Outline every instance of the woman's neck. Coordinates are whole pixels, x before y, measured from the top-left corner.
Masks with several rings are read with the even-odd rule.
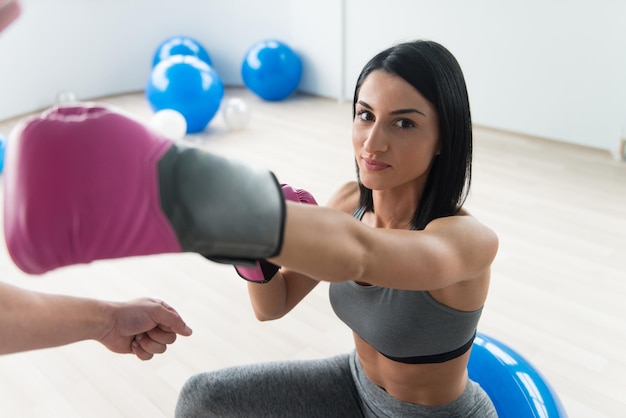
[[[374,213],[366,214],[367,218],[365,221],[372,227],[390,229],[407,229],[411,227],[413,218],[419,201],[420,195],[407,189],[401,190],[393,189],[395,190],[389,190],[373,191],[372,195],[374,207]]]

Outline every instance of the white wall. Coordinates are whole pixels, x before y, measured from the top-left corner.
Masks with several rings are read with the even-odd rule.
[[[466,75],[475,123],[608,150],[615,148],[622,126],[626,124],[626,31],[623,27],[626,3],[620,0],[566,0],[503,2],[496,0],[441,0],[436,2],[421,0],[319,0],[313,3],[294,0],[107,0],[24,0],[24,14],[16,24],[0,35],[0,120],[51,105],[59,91],[69,90],[86,99],[144,89],[149,71],[153,51],[160,41],[173,34],[184,34],[195,37],[207,47],[219,74],[227,85],[241,85],[240,66],[246,50],[257,40],[275,37],[288,43],[300,54],[304,64],[301,91],[341,99],[351,99],[355,80],[362,65],[376,52],[398,41],[424,37],[441,42],[457,56]]]
[[[54,103],[58,91],[71,90],[80,98],[85,99],[145,89],[156,45],[167,37],[180,34],[195,37],[207,48],[217,71],[226,84],[241,85],[241,65],[245,52],[253,43],[266,38],[286,39],[290,37],[289,0],[266,0],[259,2],[240,0],[221,1],[217,0],[22,0],[24,12],[18,21],[0,36],[0,120]]]
[[[347,79],[354,81],[364,60],[380,49],[396,41],[418,38],[428,38],[444,44],[455,54],[465,72],[475,123],[605,149],[614,149],[617,145],[621,126],[626,124],[626,2],[619,0],[592,1],[588,0],[527,0],[514,2],[494,0],[442,0],[438,1],[394,0],[384,4],[375,0],[347,0]],[[348,98],[352,95],[351,87],[344,92]]]
[[[289,2],[291,6],[288,18],[290,25],[290,42],[293,48],[297,49],[303,62],[303,77],[299,87],[302,91],[326,97],[341,97],[343,88],[342,79],[343,75],[342,14],[342,0],[317,0],[313,2],[293,0]]]

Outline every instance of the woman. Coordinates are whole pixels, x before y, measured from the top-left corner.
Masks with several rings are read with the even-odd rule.
[[[468,99],[463,74],[455,58],[441,45],[426,40],[399,44],[377,54],[361,71],[354,94],[352,142],[356,159],[358,182],[347,184],[332,197],[327,209],[287,202],[287,218],[281,253],[268,261],[283,266],[267,283],[249,283],[248,288],[253,310],[260,321],[280,318],[296,306],[321,281],[330,281],[330,298],[334,311],[354,331],[355,351],[329,359],[254,365],[209,372],[191,377],[182,390],[177,407],[177,417],[206,416],[229,417],[275,416],[296,417],[362,416],[367,417],[486,417],[497,416],[490,400],[478,385],[468,379],[467,367],[471,346],[488,291],[491,265],[498,249],[497,236],[462,208],[470,186],[472,153],[472,130]]]
[[[215,259],[264,258],[283,267],[266,283],[249,283],[249,294],[257,317],[263,321],[283,317],[321,281],[329,281],[332,308],[354,331],[355,351],[325,360],[247,366],[202,374],[191,378],[182,390],[177,408],[177,416],[282,416],[291,417],[366,416],[488,417],[497,415],[486,394],[468,378],[466,369],[474,333],[488,292],[491,265],[499,246],[496,235],[461,208],[470,186],[471,160],[471,119],[463,74],[452,54],[434,42],[418,41],[397,45],[376,55],[364,68],[355,88],[353,138],[359,181],[342,187],[331,200],[328,209],[283,202],[273,175],[201,151],[184,149],[118,113],[86,106],[57,109],[26,122],[14,132],[4,180],[4,230],[8,248],[16,264],[28,273],[39,274],[62,266],[102,259],[168,252],[193,251]],[[17,1],[0,1],[0,31],[20,15]],[[107,162],[115,159],[119,174],[112,177]],[[36,183],[29,176],[34,170],[39,174]]]

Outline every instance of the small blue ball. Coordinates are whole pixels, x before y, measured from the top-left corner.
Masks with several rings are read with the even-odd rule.
[[[159,44],[153,56],[153,67],[163,60],[175,55],[188,55],[195,56],[209,65],[212,65],[212,61],[206,49],[200,42],[193,38],[186,36],[173,36],[166,39]]]
[[[264,40],[253,45],[246,53],[242,66],[242,77],[245,86],[262,99],[270,101],[278,101],[284,99],[297,89],[302,75],[302,63],[298,55],[285,43],[275,40]]]
[[[145,95],[154,112],[166,109],[176,110],[184,116],[187,123],[187,133],[194,133],[203,131],[218,111],[224,95],[224,85],[218,74],[210,65],[194,56],[175,55],[158,63],[152,70],[146,88]]]
[[[6,148],[6,144],[7,140],[5,136],[1,134],[0,135],[0,173],[2,173],[3,172],[5,155]]]

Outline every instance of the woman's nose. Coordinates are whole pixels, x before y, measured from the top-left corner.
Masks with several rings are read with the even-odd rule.
[[[374,124],[368,132],[364,142],[364,149],[368,152],[374,153],[377,152],[381,152],[387,150],[388,144],[387,136],[382,128],[378,125]]]

